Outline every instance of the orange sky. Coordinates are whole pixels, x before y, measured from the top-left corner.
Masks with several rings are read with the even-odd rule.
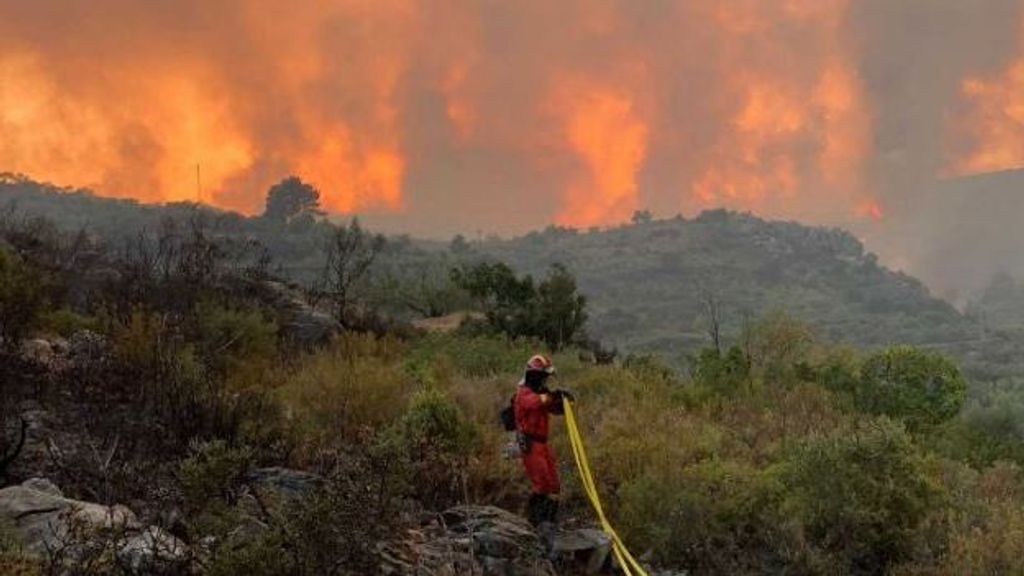
[[[195,166],[201,165],[203,202],[257,214],[268,186],[294,173],[320,187],[326,209],[338,213],[392,214],[421,232],[460,230],[519,231],[553,223],[582,227],[617,224],[646,207],[665,215],[719,206],[825,222],[884,217],[903,174],[963,174],[1024,167],[1024,35],[1017,33],[1021,10],[1016,0],[995,0],[969,11],[953,0],[886,2],[882,0],[697,0],[667,3],[604,0],[496,3],[462,0],[249,1],[134,0],[0,0],[0,169],[66,185],[92,187],[98,194],[154,201],[196,199]],[[948,45],[949,59],[924,47]]]

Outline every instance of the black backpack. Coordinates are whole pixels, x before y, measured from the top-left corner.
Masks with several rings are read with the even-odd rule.
[[[511,432],[516,431],[517,427],[515,415],[515,407],[514,407],[516,395],[513,395],[510,400],[509,405],[504,408],[500,411],[499,417],[502,425],[506,431]]]

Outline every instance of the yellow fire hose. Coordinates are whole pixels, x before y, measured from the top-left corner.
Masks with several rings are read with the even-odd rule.
[[[600,521],[603,530],[611,539],[616,560],[626,576],[648,576],[643,568],[630,553],[609,522],[603,510],[597,489],[590,468],[574,410],[573,402],[565,400],[564,405],[566,424],[574,457],[587,497]]]

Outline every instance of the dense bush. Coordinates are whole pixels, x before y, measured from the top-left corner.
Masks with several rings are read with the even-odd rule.
[[[794,563],[786,556],[792,553],[793,543],[777,504],[782,492],[781,486],[770,474],[741,462],[709,459],[680,469],[676,474],[642,474],[623,485],[619,496],[622,500],[620,522],[628,528],[631,541],[651,548],[660,560],[672,565],[685,566],[698,573],[732,574],[774,572]]]
[[[830,572],[849,573],[883,573],[890,567],[911,557],[924,541],[924,520],[942,505],[939,487],[928,475],[923,455],[900,426],[884,419],[863,422],[851,430],[841,429],[826,437],[808,440],[785,461],[782,476],[787,492],[783,507],[787,521],[801,526],[814,559]]]
[[[183,495],[186,503],[197,511],[207,508],[211,502],[219,501],[232,505],[237,498],[237,493],[247,472],[253,464],[254,456],[251,450],[245,447],[232,447],[222,440],[215,440],[207,443],[193,443],[190,456],[181,461],[179,473]]]
[[[870,413],[886,415],[903,420],[911,431],[918,431],[950,419],[959,413],[966,395],[966,382],[953,362],[939,354],[899,345],[877,353],[866,359],[861,369],[861,377],[856,390],[856,403],[860,409]]]
[[[411,474],[410,483],[420,501],[434,509],[439,509],[468,499],[467,484],[468,461],[476,445],[477,432],[473,424],[465,419],[459,407],[437,389],[427,388],[414,395],[406,411],[390,430],[386,431],[384,442],[392,443],[398,450],[397,454],[408,461]]]
[[[934,571],[940,574],[958,575],[1007,574],[1018,573],[1024,548],[1024,508],[1021,504],[1024,493],[1021,470],[1018,466],[1002,463],[981,472],[963,471],[959,474],[948,474],[956,484],[950,487],[963,493],[963,500],[957,503],[952,514],[948,554],[940,560]]]

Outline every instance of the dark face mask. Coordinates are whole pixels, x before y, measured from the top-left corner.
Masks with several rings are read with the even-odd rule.
[[[535,392],[539,392],[545,389],[545,385],[549,375],[548,373],[537,371],[527,371],[524,380],[526,386]]]

